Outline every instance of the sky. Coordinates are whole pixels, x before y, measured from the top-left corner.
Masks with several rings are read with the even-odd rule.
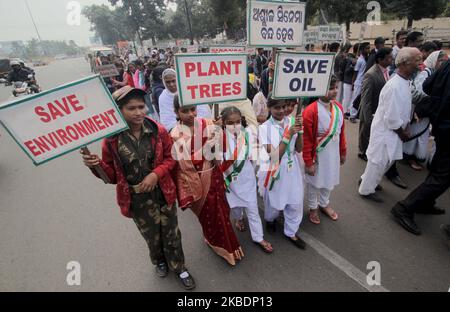
[[[80,24],[72,26],[68,24],[67,19],[70,11],[66,8],[72,0],[0,0],[0,19],[2,27],[0,29],[0,41],[7,41],[20,40],[27,41],[37,37],[36,31],[33,25],[25,3],[27,1],[30,8],[42,40],[74,40],[79,46],[86,46],[90,45],[89,37],[93,37],[94,33],[90,31],[90,23],[85,17],[81,15]],[[109,4],[108,0],[76,0],[81,7],[94,4]]]

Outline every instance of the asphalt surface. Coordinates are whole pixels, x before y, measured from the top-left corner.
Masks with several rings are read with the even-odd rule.
[[[322,215],[322,224],[318,226],[311,224],[305,215],[299,234],[305,236],[310,244],[305,251],[298,250],[282,236],[281,230],[274,235],[266,235],[266,239],[272,242],[275,250],[272,255],[266,255],[251,241],[250,233],[237,233],[246,257],[235,267],[230,267],[204,244],[200,226],[195,216],[189,211],[178,213],[187,265],[197,282],[196,291],[255,291],[259,292],[280,291],[427,291],[448,292],[450,285],[450,252],[440,233],[439,225],[450,222],[450,195],[447,191],[438,201],[439,206],[449,210],[445,216],[417,216],[417,222],[424,234],[418,238],[404,230],[392,220],[389,212],[394,203],[403,198],[426,177],[426,172],[416,173],[403,164],[398,165],[401,175],[410,186],[409,190],[401,190],[387,181],[382,181],[384,204],[367,203],[357,195],[357,182],[366,164],[357,158],[357,124],[347,124],[347,136],[349,144],[348,160],[341,172],[341,183],[332,194],[332,205],[339,214],[339,221],[333,222]],[[83,166],[79,155],[75,152],[36,168],[1,126],[0,128],[0,291],[183,291],[173,273],[163,280],[156,276],[148,256],[148,250],[133,221],[122,217],[115,201],[115,188],[98,180]],[[89,75],[89,64],[82,59],[54,61],[48,66],[36,68],[38,81],[45,90]],[[365,277],[370,271],[366,267],[370,261],[378,261],[381,267],[381,286],[373,289],[366,284]],[[77,261],[81,266],[81,286],[68,286],[66,279],[69,271],[66,267],[69,261]],[[11,87],[0,86],[0,104],[12,98]],[[99,143],[90,147],[93,152],[99,152]]]

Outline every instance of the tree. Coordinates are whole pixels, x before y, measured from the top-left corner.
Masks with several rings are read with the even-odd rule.
[[[118,24],[116,20],[112,10],[108,6],[104,5],[92,5],[84,7],[82,12],[85,17],[90,21],[91,25],[91,30],[95,32],[98,36],[102,40],[103,44],[111,45],[118,41],[118,40],[123,39],[118,28],[123,25]]]
[[[222,25],[224,31],[229,39],[239,39],[239,33],[245,33],[246,23],[246,0],[229,0],[225,1],[221,0],[208,0],[209,4],[213,10],[215,18],[216,18],[220,25]]]
[[[425,0],[427,1],[419,0],[394,0],[392,1],[386,1],[386,8],[391,11],[396,13],[397,17],[402,18],[407,18],[408,20],[407,28],[411,30],[414,20],[418,20],[424,18],[434,18],[438,16],[444,12],[446,8],[448,0]]]
[[[159,34],[163,34],[165,31],[164,17],[166,8],[165,0],[121,0],[122,6],[125,10],[128,22],[135,30],[141,45],[143,40],[152,39],[154,45]],[[118,6],[120,0],[108,0],[113,6]]]
[[[187,0],[192,27],[193,37],[198,40],[206,36],[215,36],[218,32],[220,25],[215,17],[213,8],[209,5],[209,1],[191,0]],[[186,13],[185,0],[176,0],[177,6],[177,10],[169,19],[167,27],[167,35],[174,38],[187,38],[190,36]]]
[[[367,9],[367,5],[371,0],[365,0],[361,1],[357,0],[348,0],[344,1],[340,0],[307,0],[307,19],[312,15],[319,13],[321,17],[322,23],[324,18],[329,23],[336,23],[340,24],[345,23],[348,32],[350,28],[350,23],[355,22],[361,22],[366,20],[369,12]]]

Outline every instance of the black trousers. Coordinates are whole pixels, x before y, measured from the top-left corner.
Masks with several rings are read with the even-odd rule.
[[[395,177],[399,176],[399,173],[397,169],[396,162],[393,163],[393,164],[385,174],[385,178],[386,177],[389,179],[395,178]]]
[[[418,211],[429,210],[434,208],[436,200],[439,197],[450,187],[450,144],[444,141],[446,139],[436,137],[436,153],[432,161],[430,173],[424,182],[409,194],[406,199],[398,203],[395,208],[398,209],[411,216]]]

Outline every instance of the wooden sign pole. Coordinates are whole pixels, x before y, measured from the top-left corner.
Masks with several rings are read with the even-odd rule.
[[[109,178],[106,173],[101,166],[97,165],[93,167],[93,168],[99,176],[104,182],[106,184],[110,184],[111,182]],[[86,146],[81,148],[83,155],[91,155],[91,154],[88,148]]]

